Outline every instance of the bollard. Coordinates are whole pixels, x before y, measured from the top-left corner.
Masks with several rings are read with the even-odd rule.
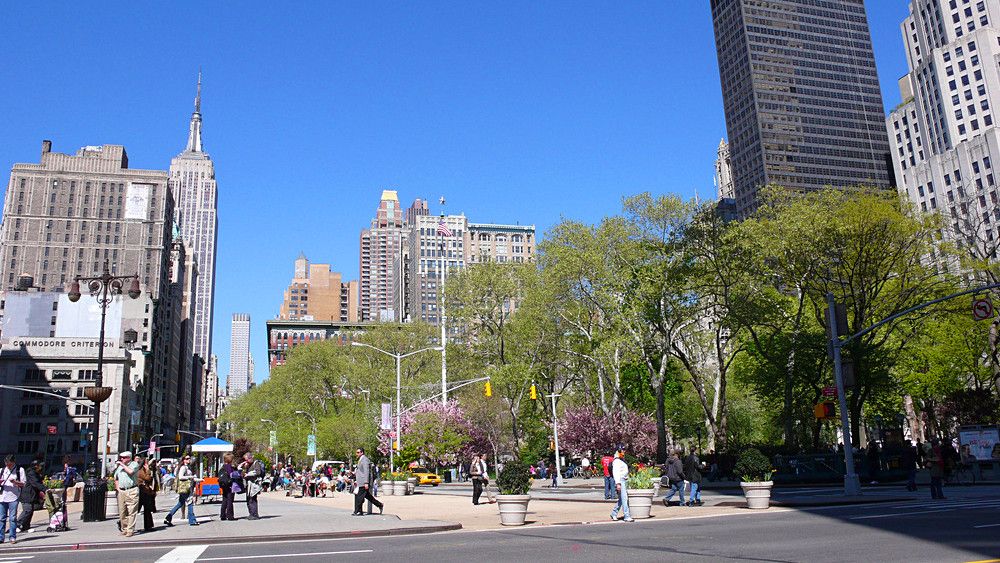
[[[106,517],[107,485],[104,479],[99,478],[99,473],[96,462],[91,462],[88,469],[83,492],[83,510],[82,521],[89,522],[104,521]]]

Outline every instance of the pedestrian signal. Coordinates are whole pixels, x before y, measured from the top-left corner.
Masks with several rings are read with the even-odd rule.
[[[822,420],[831,419],[836,419],[836,412],[835,403],[828,401],[815,404],[814,411],[815,418]]]
[[[486,397],[491,397],[492,395],[492,388],[491,383],[492,382],[488,381],[485,384],[485,388],[484,392]]]
[[[538,396],[537,395],[537,389],[535,384],[530,385],[529,395],[531,400],[537,400]]]

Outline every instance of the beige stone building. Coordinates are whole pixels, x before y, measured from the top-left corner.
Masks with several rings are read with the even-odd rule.
[[[357,322],[359,313],[358,308],[359,285],[357,281],[343,282],[341,274],[332,270],[330,264],[311,264],[303,253],[296,259],[294,277],[284,294],[284,298],[278,319],[283,320],[324,320],[342,322]]]

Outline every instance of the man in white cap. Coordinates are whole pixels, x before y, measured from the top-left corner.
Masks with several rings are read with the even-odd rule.
[[[139,492],[136,477],[139,467],[137,463],[133,461],[131,452],[125,451],[120,453],[118,461],[112,475],[118,496],[119,516],[121,532],[125,537],[131,537],[134,533],[135,522],[139,504]]]

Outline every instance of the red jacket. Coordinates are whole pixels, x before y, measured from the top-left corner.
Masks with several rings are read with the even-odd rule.
[[[611,476],[610,470],[610,466],[615,457],[608,455],[602,457],[601,461],[603,469],[604,474],[605,478]]]

